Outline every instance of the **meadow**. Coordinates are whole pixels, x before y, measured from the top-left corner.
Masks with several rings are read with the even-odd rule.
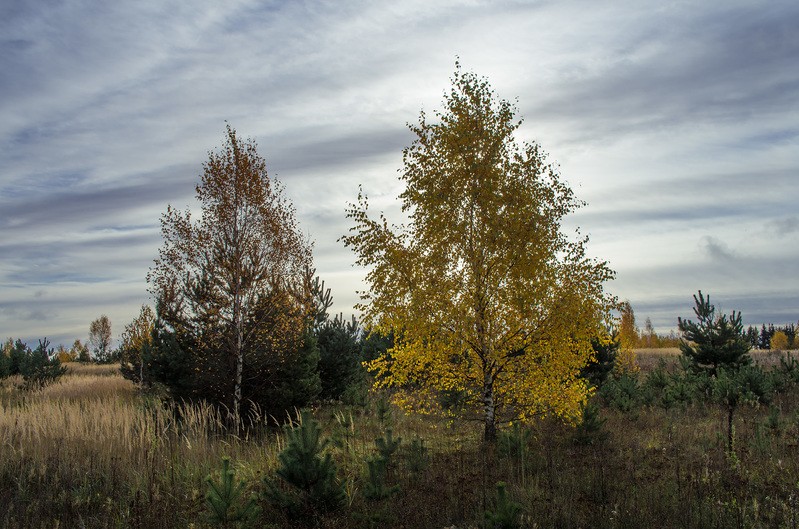
[[[716,528],[799,527],[799,415],[797,408],[799,389],[793,387],[777,394],[769,405],[743,406],[735,416],[735,451],[727,452],[725,411],[709,401],[671,407],[643,406],[625,412],[596,399],[601,418],[577,428],[543,418],[531,426],[504,429],[496,446],[483,446],[481,424],[406,414],[390,405],[384,394],[371,394],[363,407],[328,403],[313,408],[314,417],[320,422],[347,497],[343,509],[305,521],[311,527],[346,527],[463,528],[501,526],[500,522],[489,523],[487,513],[497,519],[514,504],[521,508],[510,526],[550,528]],[[209,406],[168,404],[154,391],[142,393],[112,366],[70,364],[68,373],[56,383],[39,390],[23,392],[14,377],[4,380],[0,391],[0,527],[63,528],[137,527],[142,528],[215,527],[206,505],[207,475],[218,479],[223,457],[229,457],[237,479],[245,482],[245,495],[259,498],[265,487],[263,478],[273,476],[286,443],[284,431],[271,425],[275,418],[252,416],[254,427],[235,435],[229,433],[219,412]],[[378,499],[368,496],[367,460],[376,454],[375,439],[403,438],[384,478],[391,492]],[[252,527],[290,527],[298,523],[264,500],[257,500],[262,512]],[[639,351],[643,375],[663,358],[675,362],[675,351]],[[756,352],[754,357],[769,366],[779,366],[778,356]],[[505,482],[506,498],[497,490]]]

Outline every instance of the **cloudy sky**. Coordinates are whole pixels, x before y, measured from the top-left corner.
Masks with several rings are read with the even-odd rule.
[[[222,146],[226,119],[243,137],[252,137],[296,207],[301,226],[315,242],[315,265],[333,291],[337,311],[351,312],[364,271],[353,267],[354,256],[337,241],[349,226],[343,211],[362,183],[374,209],[396,211],[401,150],[413,140],[405,124],[440,107],[458,56],[465,69],[487,77],[500,97],[516,101],[525,123],[518,139],[540,143],[587,206],[570,218],[564,228],[590,234],[589,253],[609,262],[619,275],[608,289],[632,303],[640,324],[650,316],[659,332],[676,327],[676,316],[691,316],[692,294],[701,288],[723,311],[742,310],[746,324],[797,322],[799,308],[799,3],[792,0],[761,2],[521,1],[158,1],[6,0],[0,6],[0,336],[32,340],[47,335],[54,344],[87,338],[90,320],[107,313],[117,336],[148,299],[145,277],[160,244],[159,217],[169,203],[180,208],[193,204],[194,187],[209,150]]]

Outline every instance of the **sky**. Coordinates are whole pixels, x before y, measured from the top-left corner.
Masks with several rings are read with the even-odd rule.
[[[209,151],[222,147],[226,120],[243,136],[254,138],[272,176],[282,182],[302,228],[313,242],[316,271],[332,290],[335,312],[352,313],[366,271],[353,266],[355,256],[337,240],[351,227],[343,212],[362,186],[375,212],[397,213],[402,149],[414,140],[406,125],[440,108],[458,59],[465,70],[487,78],[499,97],[514,101],[524,122],[517,140],[539,143],[586,206],[563,222],[567,234],[577,228],[590,237],[588,255],[607,261],[617,274],[607,290],[632,304],[640,326],[648,316],[660,333],[676,328],[677,316],[692,317],[693,296],[700,288],[721,311],[741,310],[745,324],[797,322],[799,307],[799,3],[792,0],[762,2],[520,1],[169,1],[6,0],[0,4],[0,334],[30,342],[46,336],[55,344],[87,339],[90,322],[105,313],[117,338],[149,299],[145,277],[161,245],[160,216],[170,204],[180,209],[195,205],[194,189]]]

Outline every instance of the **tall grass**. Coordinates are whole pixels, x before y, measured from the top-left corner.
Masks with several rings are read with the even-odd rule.
[[[377,397],[365,408],[326,405],[313,411],[334,443],[329,445],[348,493],[346,509],[316,521],[319,527],[479,527],[486,511],[496,508],[496,482],[506,482],[509,496],[523,507],[521,526],[576,528],[673,527],[799,527],[799,430],[798,397],[795,391],[778,397],[771,408],[743,408],[738,414],[735,455],[726,453],[724,411],[713,405],[700,403],[673,409],[643,408],[630,414],[602,408],[604,434],[593,443],[575,442],[574,429],[543,419],[527,430],[509,430],[511,450],[483,446],[479,424],[441,422],[433,418],[407,415],[394,408],[377,413]],[[20,392],[8,381],[0,391],[0,527],[126,527],[159,528],[208,526],[204,505],[205,477],[218,469],[222,456],[230,456],[238,478],[248,481],[252,493],[262,490],[261,478],[274,472],[283,442],[281,430],[265,426],[273,419],[253,416],[256,427],[234,436],[226,431],[224,413],[206,404],[163,403],[157,396],[143,394],[111,369],[73,369],[60,382],[35,392]],[[367,458],[375,454],[375,440],[389,428],[404,440],[387,475],[388,485],[399,485],[400,492],[378,502],[363,495]],[[264,502],[264,515],[257,527],[284,527],[293,522]],[[412,439],[423,439],[427,451],[423,463],[410,447]]]
[[[256,443],[225,434],[223,415],[211,406],[200,404],[163,404],[157,399],[138,396],[134,385],[118,376],[99,370],[72,372],[57,383],[36,392],[7,394],[0,404],[0,477],[3,484],[0,500],[0,526],[13,527],[30,524],[52,527],[52,523],[91,527],[130,526],[172,527],[196,516],[203,489],[203,479],[224,454],[258,468],[276,456],[269,449],[272,443]]]

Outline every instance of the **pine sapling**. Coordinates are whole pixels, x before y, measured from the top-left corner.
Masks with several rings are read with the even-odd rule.
[[[766,420],[766,426],[773,435],[778,435],[782,427],[782,423],[780,415],[780,409],[772,404],[769,408],[768,414]]]
[[[518,461],[523,461],[526,457],[528,453],[528,445],[532,439],[533,435],[532,431],[526,428],[522,428],[518,422],[514,422],[510,430],[501,432],[498,439],[498,446],[499,450],[502,455]]]
[[[400,491],[400,485],[386,486],[387,461],[381,456],[372,457],[367,460],[368,480],[364,487],[364,495],[368,500],[377,501],[387,498]]]
[[[382,426],[386,423],[390,423],[392,418],[391,407],[389,402],[387,398],[383,394],[376,402],[376,414],[379,422]]]
[[[368,482],[365,486],[364,491],[364,495],[371,500],[380,500],[386,498],[400,490],[399,485],[387,486],[386,483],[388,472],[392,457],[399,447],[403,439],[399,438],[394,439],[392,429],[387,429],[382,437],[375,439],[375,444],[378,454],[367,460]]]
[[[347,415],[342,411],[334,413],[334,416],[338,427],[334,431],[332,441],[335,446],[347,453],[352,451],[351,441],[355,433],[354,421],[351,412]]]
[[[522,506],[518,503],[511,500],[508,495],[506,489],[506,484],[503,482],[498,482],[496,486],[497,490],[497,496],[496,507],[494,511],[485,511],[485,527],[488,529],[514,529],[520,527],[521,523],[520,519],[522,511]]]
[[[321,438],[321,427],[308,411],[303,411],[299,426],[286,428],[287,442],[286,448],[278,455],[280,465],[276,473],[281,482],[268,478],[264,478],[267,488],[264,494],[267,500],[285,510],[292,516],[311,515],[318,512],[326,512],[336,510],[344,504],[346,497],[344,489],[336,476],[336,466],[329,453],[322,454],[330,440]]]
[[[608,437],[608,432],[604,431],[603,428],[606,419],[601,417],[599,407],[595,404],[588,404],[583,407],[582,414],[582,421],[577,425],[574,436],[574,439],[577,444],[588,445],[598,444],[604,442]]]
[[[428,449],[424,444],[424,440],[418,437],[415,437],[408,447],[407,458],[408,469],[414,473],[418,473],[427,468],[429,462],[428,457]]]
[[[235,472],[230,466],[230,459],[226,456],[222,461],[222,470],[219,481],[215,481],[210,474],[206,479],[208,490],[206,496],[206,505],[210,511],[210,520],[218,524],[225,524],[229,522],[243,522],[252,521],[261,511],[252,497],[242,506],[240,498],[247,486],[243,481],[235,482]]]
[[[21,358],[19,364],[19,372],[23,378],[23,388],[28,389],[37,389],[56,381],[66,372],[67,368],[61,365],[60,361],[54,353],[53,349],[49,349],[49,341],[45,337],[44,340],[39,340],[39,345],[35,350],[31,351],[26,348],[26,353]]]
[[[387,467],[390,463],[393,455],[401,444],[402,438],[400,437],[394,440],[392,429],[385,429],[384,437],[375,439],[375,444],[381,458],[385,460]]]

